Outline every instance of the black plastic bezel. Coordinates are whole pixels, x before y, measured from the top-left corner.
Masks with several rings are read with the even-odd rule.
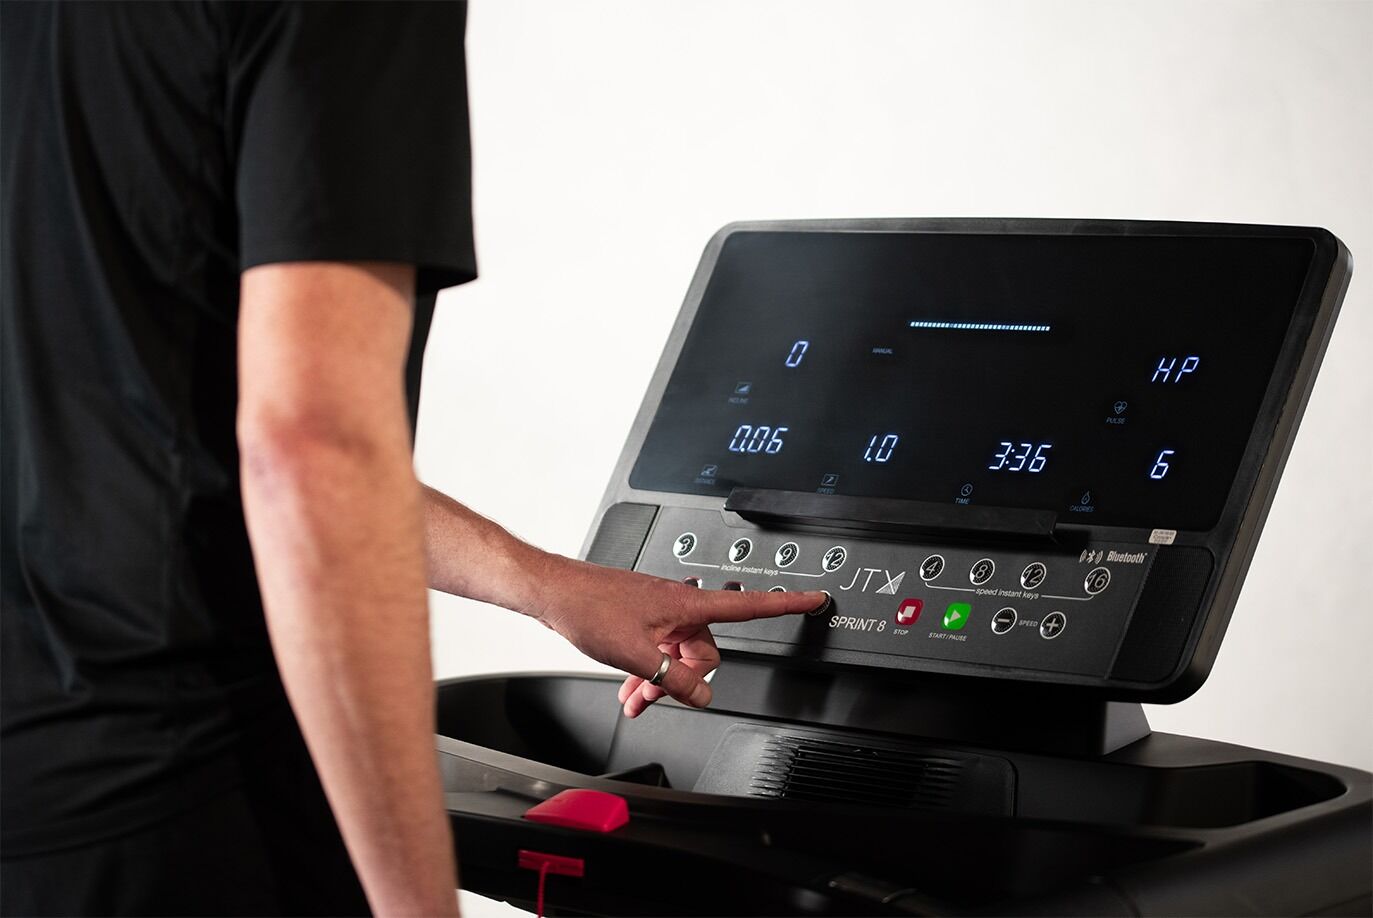
[[[1233,237],[1272,237],[1305,239],[1313,246],[1313,257],[1280,352],[1224,507],[1214,527],[1204,531],[1178,531],[1174,544],[1205,547],[1216,561],[1179,661],[1170,674],[1159,682],[1145,683],[1026,671],[1010,672],[982,665],[913,659],[910,668],[926,674],[944,673],[1014,683],[1056,683],[1105,698],[1169,704],[1190,695],[1203,683],[1212,668],[1299,425],[1352,272],[1351,254],[1341,241],[1325,229],[1305,227],[1146,221],[951,218],[947,219],[858,219],[742,222],[723,227],[708,242],[614,470],[582,552],[584,557],[607,508],[621,501],[720,510],[725,502],[721,497],[639,490],[630,486],[629,477],[725,242],[735,233],[781,232]],[[1151,529],[1073,524],[1060,527],[1093,540],[1147,542]],[[823,650],[819,663],[847,668],[864,666],[861,653]],[[779,665],[792,661],[769,655]]]

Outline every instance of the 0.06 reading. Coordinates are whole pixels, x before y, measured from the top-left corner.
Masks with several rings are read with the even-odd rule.
[[[727,447],[729,452],[754,454],[758,453],[775,454],[780,452],[784,444],[782,436],[790,427],[740,424]]]

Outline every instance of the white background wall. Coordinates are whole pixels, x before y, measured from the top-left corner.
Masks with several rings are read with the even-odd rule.
[[[444,294],[428,350],[418,448],[421,475],[543,547],[577,552],[705,241],[718,226],[736,219],[869,216],[1047,216],[1200,220],[1321,225],[1341,236],[1355,254],[1355,278],[1234,619],[1212,676],[1198,694],[1180,705],[1149,710],[1154,727],[1373,768],[1373,608],[1360,584],[1373,566],[1373,365],[1373,52],[1373,4],[1366,2],[847,2],[476,0],[468,34],[480,281]],[[440,675],[512,670],[592,668],[557,636],[508,612],[435,596],[435,662]]]

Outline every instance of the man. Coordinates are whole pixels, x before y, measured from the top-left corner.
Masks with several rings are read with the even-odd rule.
[[[170,4],[4,4],[0,35],[3,64],[3,581],[2,910],[7,914],[360,914],[456,914],[454,863],[433,748],[426,585],[516,609],[557,630],[587,654],[632,673],[620,693],[628,716],[664,694],[701,706],[711,695],[701,676],[718,661],[707,623],[813,609],[820,594],[715,594],[543,553],[414,479],[410,457],[419,364],[437,289],[473,278],[462,4]]]

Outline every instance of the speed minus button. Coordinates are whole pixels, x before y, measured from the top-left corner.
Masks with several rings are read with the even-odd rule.
[[[1015,625],[1018,619],[1018,612],[1013,607],[1003,607],[991,618],[991,630],[998,635],[1003,635],[1009,632]]]

